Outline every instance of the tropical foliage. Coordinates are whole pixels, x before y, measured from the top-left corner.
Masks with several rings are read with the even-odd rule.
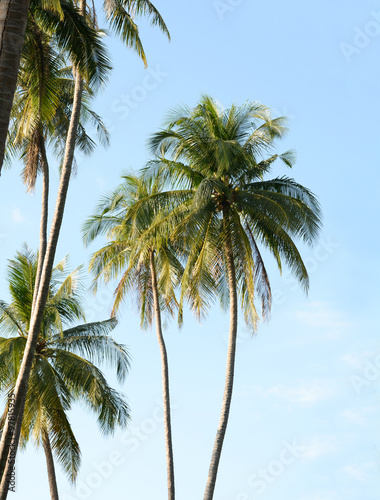
[[[46,209],[43,213],[41,224],[41,248],[36,290],[32,310],[30,329],[15,389],[15,413],[21,422],[29,378],[40,329],[43,319],[43,312],[46,304],[49,284],[64,212],[74,159],[74,151],[80,135],[80,116],[82,108],[83,92],[86,85],[98,81],[102,82],[102,67],[108,69],[108,63],[101,38],[103,34],[97,29],[95,12],[87,9],[86,0],[80,0],[78,12],[80,16],[79,23],[88,28],[89,37],[82,35],[77,25],[71,23],[73,9],[66,17],[63,6],[65,2],[41,3],[37,0],[32,0],[30,8],[33,17],[41,16],[43,24],[57,36],[57,44],[70,45],[72,50],[70,58],[74,67],[74,86],[71,112],[65,140],[60,181],[56,202],[56,206],[48,242],[46,236]],[[139,36],[138,28],[133,19],[135,15],[144,15],[150,17],[153,24],[157,25],[168,35],[166,26],[159,13],[150,2],[140,0],[130,1],[124,0],[120,2],[109,2],[105,4],[108,18],[111,24],[122,37],[128,47],[134,47],[146,64],[146,59]],[[20,429],[19,422],[13,432],[7,417],[5,424],[0,449],[0,474],[2,478],[0,489],[0,500],[7,498],[10,473],[10,464],[7,460],[11,443],[17,451]],[[3,158],[3,140],[4,124],[9,121],[8,107],[0,117],[0,163]],[[10,77],[6,91],[8,103],[14,92],[13,82]],[[19,54],[16,54],[11,69],[19,64]],[[20,26],[16,36],[24,35],[24,28]],[[47,195],[45,182],[44,192],[45,208]],[[0,17],[0,30],[4,29],[3,21]],[[68,5],[76,9],[72,2],[68,1]],[[5,55],[1,49],[0,60]],[[4,45],[8,44],[7,38]]]
[[[116,284],[111,320],[86,324],[81,299],[80,269],[67,273],[67,259],[53,266],[77,150],[91,154],[96,144],[86,131],[87,123],[96,128],[99,142],[108,146],[109,135],[100,117],[90,108],[93,98],[106,82],[111,66],[103,38],[109,33],[99,28],[96,7],[85,0],[3,0],[0,15],[0,172],[4,156],[9,163],[15,158],[23,163],[22,178],[29,191],[33,191],[40,173],[43,179],[39,254],[25,249],[9,262],[7,278],[12,302],[0,302],[0,391],[14,396],[15,424],[10,423],[8,402],[1,419],[0,472],[0,500],[7,498],[11,466],[10,447],[15,455],[19,442],[24,448],[31,439],[45,451],[52,500],[58,500],[54,456],[72,482],[76,479],[80,462],[79,446],[69,422],[68,412],[77,401],[96,414],[101,431],[107,433],[127,424],[130,412],[124,398],[108,384],[98,365],[103,364],[114,369],[121,383],[129,368],[128,352],[110,336],[123,304],[134,299],[143,329],[155,324],[162,366],[168,489],[168,500],[175,500],[175,491],[168,358],[161,317],[177,315],[181,325],[186,303],[198,319],[205,317],[216,300],[230,313],[229,337],[223,402],[203,500],[213,500],[232,399],[239,315],[254,334],[260,319],[270,318],[272,293],[264,255],[271,253],[281,273],[286,265],[307,293],[310,279],[298,245],[313,245],[321,228],[321,209],[315,194],[288,175],[273,175],[274,168],[294,166],[295,152],[277,153],[277,142],[287,133],[286,118],[272,116],[270,109],[254,101],[224,109],[206,94],[195,107],[176,108],[162,130],[150,137],[150,151],[154,157],[139,175],[124,175],[118,188],[104,197],[83,227],[85,245],[105,236],[107,243],[92,255],[89,269],[93,276],[92,291],[96,292],[99,284]],[[158,10],[149,0],[103,0],[103,7],[108,28],[147,65],[147,58],[136,19],[143,17],[170,39],[168,28]],[[53,154],[60,166],[60,181],[48,239],[49,155]]]
[[[30,377],[21,432],[21,445],[25,447],[30,438],[37,444],[49,445],[58,461],[73,482],[76,477],[80,463],[80,450],[69,421],[67,413],[75,402],[79,402],[97,415],[98,423],[103,434],[113,432],[116,426],[125,426],[129,418],[129,409],[124,397],[110,386],[97,365],[102,364],[116,370],[118,381],[123,382],[129,368],[129,356],[124,346],[117,343],[109,334],[117,323],[115,319],[92,323],[74,324],[85,320],[82,302],[82,291],[79,268],[67,274],[67,257],[54,268],[49,289],[49,293]],[[28,334],[37,269],[37,255],[25,248],[8,265],[8,279],[11,303],[0,301],[0,331],[4,336],[0,338],[0,390],[5,394],[13,393]],[[8,408],[6,407],[2,420],[4,424]]]

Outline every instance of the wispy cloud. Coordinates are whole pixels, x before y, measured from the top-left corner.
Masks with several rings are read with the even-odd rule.
[[[332,397],[337,394],[336,381],[329,379],[311,379],[313,380],[300,382],[295,386],[287,386],[283,384],[280,384],[267,388],[257,386],[253,387],[256,392],[266,397],[271,397],[283,400],[287,402],[298,404],[304,406],[309,406]]]
[[[294,316],[297,321],[307,328],[312,331],[317,328],[318,332],[318,340],[334,340],[340,338],[343,332],[352,326],[352,322],[344,316],[342,312],[332,307],[329,303],[320,301],[314,301],[308,303],[301,309],[295,311]],[[305,336],[305,342],[309,339]],[[315,340],[314,335],[312,340]]]
[[[349,476],[357,481],[366,482],[377,469],[375,462],[367,462],[359,466],[355,465],[348,465],[342,468],[342,471]]]
[[[361,409],[349,409],[345,410],[340,414],[343,418],[351,423],[361,426],[366,426],[369,422],[369,416],[374,415],[376,411],[374,406],[367,406]]]
[[[12,221],[17,224],[23,223],[26,219],[25,218],[22,214],[19,208],[18,209],[17,207],[12,210],[11,217]]]
[[[364,361],[369,358],[373,358],[377,355],[374,351],[370,351],[369,350],[358,353],[356,352],[354,353],[347,353],[340,357],[339,359],[349,366],[350,367],[358,369],[362,369]]]
[[[305,449],[303,453],[303,457],[310,460],[314,460],[319,458],[323,456],[329,455],[337,452],[338,448],[335,436],[328,435],[324,436],[318,436],[314,437],[308,442],[304,444]]]

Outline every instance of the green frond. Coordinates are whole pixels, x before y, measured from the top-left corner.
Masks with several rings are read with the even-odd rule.
[[[182,267],[178,254],[178,250],[169,239],[169,228],[173,228],[179,217],[177,211],[188,199],[188,195],[180,191],[160,191],[165,183],[163,177],[151,178],[133,175],[122,175],[123,182],[114,192],[107,195],[101,200],[95,212],[86,222],[84,228],[84,238],[86,242],[92,241],[97,235],[105,234],[110,242],[91,256],[90,270],[94,277],[92,288],[95,292],[100,281],[107,283],[119,277],[114,296],[112,315],[116,315],[121,305],[130,296],[135,303],[140,314],[141,323],[143,327],[151,326],[153,319],[153,298],[151,272],[149,261],[150,252],[154,250],[157,269],[160,309],[172,316],[178,305],[175,295],[175,289],[178,285]]]
[[[230,215],[228,223],[230,237],[235,263],[235,269],[236,277],[241,299],[241,306],[244,313],[245,323],[252,332],[255,332],[257,328],[258,316],[255,304],[255,293],[256,289],[255,270],[256,265],[253,256],[251,243],[247,234],[242,224],[238,213],[234,211],[229,211]]]
[[[49,413],[49,424],[47,430],[51,444],[56,459],[72,483],[75,483],[81,463],[81,454],[79,445],[76,439],[65,411],[61,409],[55,409]]]
[[[117,324],[115,317],[101,322],[88,323],[63,331],[62,336],[57,336],[53,337],[49,345],[59,349],[67,350],[84,357],[96,365],[100,365],[104,363],[108,367],[116,369],[116,374],[120,383],[124,382],[125,378],[128,373],[130,365],[130,357],[125,346],[116,342],[109,334],[114,329]]]
[[[22,358],[26,342],[26,338],[22,336],[17,336],[19,337],[7,338],[0,337],[0,388],[2,391],[10,384],[14,384],[16,381]]]
[[[59,16],[61,20],[63,19],[64,15],[61,4],[61,0],[40,0],[41,2],[41,8],[47,11],[50,11]]]
[[[13,311],[12,307],[5,303],[4,301],[0,300],[0,330],[2,334],[11,335],[18,333],[26,337],[25,325],[21,322],[17,316],[17,312]]]
[[[281,154],[272,153],[276,141],[287,134],[287,121],[285,117],[272,118],[270,109],[256,102],[247,102],[241,106],[233,105],[226,110],[209,96],[203,94],[195,108],[181,107],[173,110],[163,129],[152,136],[149,142],[150,151],[157,156],[144,171],[144,175],[151,179],[158,175],[165,181],[165,186],[185,191],[187,200],[177,208],[179,219],[171,230],[171,240],[181,241],[187,259],[182,278],[179,318],[182,322],[184,297],[199,318],[217,294],[225,308],[229,300],[224,251],[227,235],[231,242],[235,265],[237,286],[246,322],[254,331],[258,318],[255,302],[259,299],[263,317],[269,317],[272,296],[268,275],[259,248],[260,244],[270,249],[281,271],[284,261],[306,290],[308,286],[307,272],[294,240],[300,239],[309,244],[315,242],[321,227],[321,211],[319,203],[311,191],[286,177],[264,180],[276,161],[280,160],[289,168],[296,162],[293,149]],[[228,213],[227,232],[221,228],[222,213]]]
[[[121,38],[126,45],[136,51],[138,55],[147,67],[147,60],[139,32],[139,29],[135,21],[135,17],[143,16],[151,19],[151,25],[158,26],[163,33],[170,39],[169,31],[163,19],[158,11],[150,1],[146,0],[104,0],[104,8],[107,19],[111,27]]]
[[[88,23],[80,13],[79,9],[71,2],[67,0],[60,0],[61,7],[64,15],[62,19],[53,12],[48,10],[41,9],[36,1],[31,2],[30,10],[32,15],[46,30],[54,33],[55,39],[58,47],[62,50],[69,52],[71,58],[74,64],[84,76],[88,80],[94,85],[100,85],[106,82],[109,72],[111,68],[108,54],[102,39],[102,34]]]
[[[94,277],[92,288],[95,293],[99,282],[102,281],[106,284],[116,278],[123,270],[127,265],[129,268],[130,250],[128,242],[122,241],[113,241],[93,254],[90,261],[89,270]]]
[[[145,53],[139,33],[139,29],[130,13],[125,9],[123,0],[108,0],[106,3],[106,13],[107,19],[111,27],[127,46],[128,47],[134,49],[144,63],[145,67],[147,67],[147,61]]]
[[[124,346],[115,342],[110,335],[117,323],[115,319],[73,326],[84,315],[80,299],[80,267],[68,275],[68,259],[65,258],[55,266],[50,283],[48,297],[29,380],[21,432],[20,446],[25,447],[31,439],[37,445],[41,444],[45,432],[49,437],[53,453],[71,481],[75,481],[80,463],[80,450],[66,414],[76,401],[82,402],[97,416],[101,432],[106,433],[113,432],[117,425],[125,426],[129,418],[129,409],[124,396],[110,387],[101,371],[95,364],[103,364],[115,370],[118,380],[124,381],[129,368],[129,354]],[[6,394],[13,391],[21,365],[27,338],[38,256],[25,246],[8,265],[7,277],[11,291],[12,301],[9,305],[0,300],[0,333],[14,334],[11,338],[0,337],[0,390]],[[63,329],[65,323],[71,323],[71,328]],[[4,417],[0,422],[4,426]]]
[[[268,274],[264,262],[249,225],[245,220],[244,225],[245,231],[248,236],[251,247],[252,258],[254,263],[254,273],[255,289],[261,301],[262,318],[264,319],[268,318],[270,314],[272,302],[272,293]]]
[[[115,429],[116,425],[123,426],[127,425],[129,418],[129,408],[123,397],[110,387],[107,383],[101,371],[92,363],[71,352],[60,349],[54,349],[54,367],[64,380],[67,386],[76,398],[81,401],[93,412],[97,414],[99,427],[102,433],[112,433]]]

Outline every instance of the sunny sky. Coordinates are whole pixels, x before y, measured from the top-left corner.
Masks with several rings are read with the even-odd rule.
[[[148,58],[148,69],[117,40],[108,38],[114,68],[109,83],[93,105],[111,130],[111,148],[98,150],[89,158],[78,157],[77,175],[72,180],[56,261],[69,254],[72,268],[87,262],[101,241],[84,250],[79,229],[101,196],[118,185],[121,173],[139,169],[149,158],[146,144],[149,136],[160,128],[169,110],[180,104],[194,105],[202,93],[210,94],[227,108],[232,102],[259,101],[273,109],[275,115],[288,115],[290,134],[277,145],[279,153],[295,147],[298,161],[291,172],[279,164],[272,175],[290,175],[317,194],[324,211],[324,228],[314,249],[301,247],[312,280],[307,298],[286,269],[281,277],[272,258],[265,254],[275,300],[270,322],[262,323],[252,339],[240,319],[234,395],[214,500],[378,500],[380,493],[380,447],[379,238],[375,214],[379,211],[380,105],[380,2],[344,0],[301,1],[207,0],[180,1],[157,0],[155,4],[167,22],[173,40],[169,43],[157,30],[141,22],[141,32]],[[70,417],[84,456],[76,491],[57,467],[61,500],[141,500],[166,498],[166,470],[161,400],[161,372],[159,351],[154,331],[140,331],[137,311],[125,304],[114,337],[128,346],[132,357],[131,373],[122,389],[131,407],[132,419],[129,429],[117,432],[113,438],[100,436],[94,417],[76,406]],[[228,317],[216,304],[209,316],[200,326],[188,311],[181,332],[173,320],[164,327],[170,366],[177,499],[186,500],[202,499],[221,406],[227,345]],[[26,195],[19,176],[21,166],[16,164],[0,177],[0,298],[9,299],[4,279],[7,261],[26,242],[32,249],[38,246],[40,185],[34,196]],[[31,446],[19,455],[17,466],[18,484],[11,500],[49,500],[49,493],[43,453]],[[113,289],[109,287],[86,299],[87,321],[109,317]],[[58,176],[52,173],[52,193],[57,192]]]

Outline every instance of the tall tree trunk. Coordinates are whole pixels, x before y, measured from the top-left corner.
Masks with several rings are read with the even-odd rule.
[[[228,226],[228,212],[224,209],[223,218],[224,231],[226,240],[225,245],[225,253],[228,277],[230,304],[230,323],[225,385],[221,414],[213,450],[205,492],[204,496],[204,500],[212,500],[214,493],[219,464],[229,416],[231,402],[233,389],[235,362],[238,312],[237,297],[236,276],[231,237]]]
[[[35,284],[32,308],[33,312],[37,295],[39,283],[42,271],[43,261],[46,252],[47,242],[47,230],[48,208],[49,180],[49,171],[44,141],[42,138],[41,149],[43,176],[43,183],[42,204],[40,230],[40,247],[38,265]],[[14,422],[13,436],[10,448],[12,452],[12,459],[13,457],[13,450],[17,449],[15,437],[20,435],[25,402],[25,398],[20,411],[18,414],[17,418]],[[12,469],[13,460],[9,460],[5,473],[9,475]]]
[[[1,0],[0,3],[0,173],[3,164],[6,140],[11,110],[16,87],[21,54],[27,21],[27,15],[29,7],[29,0]]]
[[[42,441],[46,459],[48,476],[49,486],[50,490],[51,500],[59,500],[57,484],[55,470],[54,461],[49,437],[47,432],[44,428],[42,431]]]
[[[71,173],[74,154],[76,133],[79,120],[81,106],[83,83],[81,75],[76,70],[75,75],[75,85],[73,106],[66,143],[65,153],[54,215],[50,235],[43,266],[35,307],[32,313],[28,338],[15,388],[15,414],[17,415],[23,410],[27,389],[29,377],[33,361],[44,311],[48,294],[51,275],[58,240],[61,226]],[[0,448],[0,471],[2,478],[0,488],[0,500],[7,499],[9,480],[7,459],[12,438],[12,431],[8,417],[4,427]],[[19,433],[14,432],[14,440],[17,448],[19,438]],[[83,0],[81,6],[83,11],[85,4]]]
[[[40,242],[38,262],[34,290],[32,309],[33,310],[34,308],[40,282],[44,259],[45,257],[47,245],[47,236],[48,214],[49,188],[49,169],[46,152],[44,138],[41,139],[40,147],[41,161],[43,173],[43,184],[42,195],[41,210],[40,233]]]
[[[172,441],[171,420],[169,381],[169,373],[167,353],[162,331],[161,316],[158,293],[157,279],[154,261],[154,253],[151,249],[149,253],[150,259],[150,265],[152,284],[157,336],[160,349],[162,369],[163,391],[164,414],[167,467],[168,499],[175,500],[174,462]]]

